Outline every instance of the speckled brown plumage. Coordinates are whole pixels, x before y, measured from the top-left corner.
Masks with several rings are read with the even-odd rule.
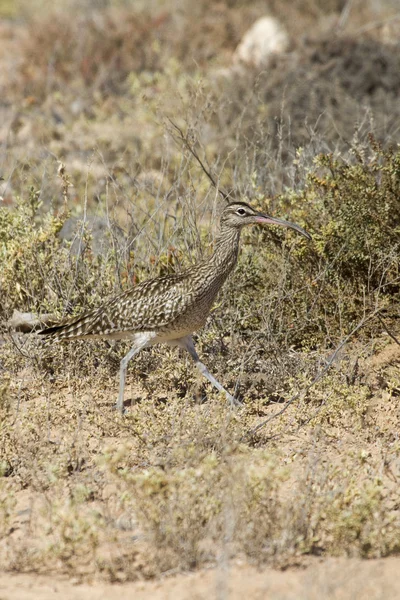
[[[307,233],[298,226],[257,212],[245,203],[235,202],[226,206],[221,215],[219,235],[217,237],[214,251],[211,257],[180,274],[166,276],[148,280],[106,302],[99,308],[86,313],[79,317],[42,330],[38,334],[57,340],[66,340],[80,338],[96,338],[133,339],[133,348],[121,363],[120,393],[117,405],[122,412],[123,394],[126,366],[132,356],[143,347],[162,342],[183,347],[190,353],[199,369],[219,391],[224,391],[231,402],[235,403],[234,399],[212,376],[200,361],[194,348],[191,334],[204,325],[215,298],[223,284],[237,262],[241,229],[245,224],[264,223],[274,223],[292,228],[309,238]]]

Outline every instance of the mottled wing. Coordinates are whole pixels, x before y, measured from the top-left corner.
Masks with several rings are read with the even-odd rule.
[[[77,318],[68,320],[39,332],[40,335],[61,339],[84,337],[123,337],[123,333],[149,331],[166,327],[177,319],[191,302],[192,296],[186,276],[182,275],[172,275],[146,281],[131,289],[113,298],[97,309],[86,313]]]

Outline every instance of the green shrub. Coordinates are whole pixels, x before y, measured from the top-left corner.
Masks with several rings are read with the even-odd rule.
[[[335,157],[331,154],[317,156],[315,162],[320,171],[309,174],[304,200],[314,203],[314,218],[313,227],[316,231],[313,249],[317,258],[322,258],[333,265],[335,272],[345,280],[363,286],[370,291],[378,286],[385,287],[398,276],[400,239],[400,148],[385,149],[371,138],[371,146],[366,152],[353,146],[355,164]]]
[[[304,187],[301,191],[289,190],[278,198],[265,200],[260,196],[259,203],[263,211],[281,216],[304,226],[314,236],[309,244],[297,236],[288,236],[283,229],[269,229],[263,235],[264,243],[259,254],[252,258],[257,262],[258,277],[252,279],[253,295],[255,287],[259,305],[270,305],[269,313],[258,311],[256,318],[265,331],[267,318],[269,327],[280,340],[287,339],[288,332],[292,331],[291,342],[310,345],[348,333],[366,312],[378,306],[390,306],[399,291],[400,212],[400,150],[396,148],[383,149],[372,137],[367,148],[353,146],[351,156],[347,159],[328,154],[320,154],[315,158],[313,168],[309,170]]]
[[[9,317],[14,309],[38,312],[71,311],[78,311],[96,304],[119,284],[115,258],[111,252],[106,256],[92,254],[91,246],[91,235],[83,228],[84,249],[78,256],[70,251],[71,243],[63,243],[58,235],[68,215],[64,213],[57,215],[40,213],[39,192],[32,188],[28,197],[20,201],[14,210],[0,206],[0,259],[2,266],[0,277],[0,317]]]

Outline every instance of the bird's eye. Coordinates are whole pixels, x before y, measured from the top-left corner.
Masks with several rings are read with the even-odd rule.
[[[238,210],[236,211],[238,215],[243,216],[246,214],[246,210],[243,208],[238,208],[240,209],[236,209]]]

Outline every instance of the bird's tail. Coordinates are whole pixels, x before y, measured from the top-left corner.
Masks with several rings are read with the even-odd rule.
[[[48,327],[37,332],[40,335],[46,338],[50,338],[54,340],[60,340],[78,338],[91,336],[95,334],[93,330],[98,316],[98,310],[94,310],[84,314],[77,318],[65,320],[53,326]]]

